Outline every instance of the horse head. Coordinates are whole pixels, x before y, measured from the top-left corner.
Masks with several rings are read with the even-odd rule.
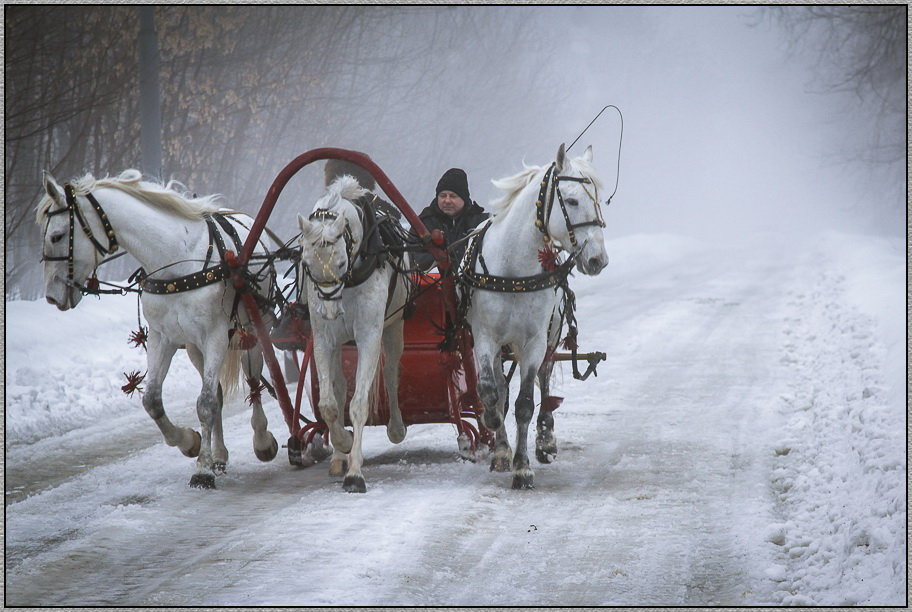
[[[597,275],[609,262],[602,231],[604,224],[601,216],[599,193],[601,182],[595,174],[592,164],[593,153],[590,145],[580,157],[567,158],[563,143],[557,152],[554,168],[555,191],[551,207],[552,213],[548,221],[548,231],[568,251],[574,254],[580,271],[588,275]]]
[[[63,189],[49,173],[44,172],[43,181],[45,194],[37,206],[36,222],[44,225],[42,261],[44,265],[45,295],[47,301],[63,312],[74,307],[82,300],[82,289],[98,263],[98,252],[86,234],[84,228],[77,228],[76,224],[88,223],[96,235],[103,233],[102,228],[93,226],[98,223],[93,215],[81,215],[77,198],[83,196],[67,184]]]
[[[334,320],[345,313],[341,303],[341,293],[349,276],[361,237],[361,227],[355,208],[349,201],[366,193],[353,177],[345,175],[339,178],[330,185],[327,194],[314,206],[314,212],[306,219],[298,214],[298,223],[301,231],[298,243],[302,248],[300,265],[303,273],[313,282],[317,295],[316,309],[325,319]]]

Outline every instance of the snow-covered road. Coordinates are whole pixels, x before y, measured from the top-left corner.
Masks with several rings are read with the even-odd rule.
[[[145,368],[141,353],[124,345],[137,316],[131,299],[89,300],[69,314],[36,302],[7,302],[6,604],[23,606],[256,605],[826,605],[899,605],[905,601],[905,431],[903,254],[898,245],[874,239],[829,234],[800,246],[778,237],[713,248],[678,236],[637,236],[610,241],[611,264],[599,278],[574,278],[583,348],[609,354],[597,377],[580,384],[566,372],[554,391],[567,399],[555,415],[560,454],[553,465],[536,465],[536,489],[513,492],[508,475],[456,459],[455,431],[448,425],[412,426],[403,445],[390,446],[382,428],[369,428],[365,443],[367,495],[346,495],[324,465],[294,470],[283,457],[264,465],[251,452],[248,408],[235,399],[225,424],[231,464],[213,492],[187,488],[193,463],[162,443],[138,402],[120,395],[121,372]],[[185,358],[166,385],[166,404],[175,421],[193,425],[195,380]],[[266,408],[276,437],[284,440],[284,424],[274,402]]]

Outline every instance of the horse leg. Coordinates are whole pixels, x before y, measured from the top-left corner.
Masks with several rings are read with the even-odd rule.
[[[370,409],[370,391],[378,374],[379,360],[381,349],[381,339],[378,332],[373,332],[372,337],[364,338],[358,335],[358,361],[355,382],[355,390],[350,405],[350,416],[353,428],[353,441],[351,450],[349,454],[349,465],[343,484],[343,489],[347,492],[355,492],[362,493],[366,492],[366,486],[361,469],[363,463],[362,442],[364,429]]]
[[[191,479],[190,486],[200,488],[215,488],[215,470],[221,468],[227,460],[227,455],[221,435],[220,423],[216,427],[216,422],[220,416],[220,392],[218,380],[220,370],[228,349],[228,339],[227,334],[211,334],[203,355],[202,386],[197,402],[197,413],[200,421],[202,442],[199,456],[197,460],[197,471]],[[216,434],[216,443],[213,445],[213,434]]]
[[[201,438],[199,433],[189,428],[179,427],[172,424],[165,413],[162,400],[162,386],[172,359],[178,347],[173,343],[165,341],[160,333],[150,329],[148,343],[148,366],[146,378],[146,390],[142,397],[143,407],[154,421],[160,430],[166,443],[170,446],[176,446],[186,457],[197,457],[200,451]]]
[[[553,410],[546,406],[550,396],[550,381],[553,365],[553,361],[545,361],[539,370],[538,376],[541,400],[541,405],[537,419],[536,436],[536,457],[539,463],[546,464],[550,463],[557,456],[557,443],[554,434],[554,425]]]
[[[475,352],[478,374],[477,393],[484,406],[484,412],[482,416],[484,425],[489,429],[496,431],[503,425],[503,414],[502,399],[506,393],[505,389],[506,385],[501,372],[498,380],[495,365],[497,361],[496,356],[499,350],[499,346],[480,335],[475,338]]]
[[[344,428],[344,406],[346,391],[346,384],[341,364],[341,347],[333,346],[319,334],[314,334],[314,352],[320,396],[318,406],[321,418],[328,426],[333,452],[329,468],[329,476],[338,476],[346,473],[343,466],[346,454],[350,451],[352,442],[351,433]],[[327,357],[317,359],[318,355]]]
[[[344,426],[344,409],[348,392],[347,382],[340,369],[338,376],[333,379],[332,391],[334,395],[336,406],[340,406],[341,414],[338,421]],[[344,476],[348,469],[348,451],[345,451],[334,445],[330,462],[329,473],[332,476]],[[351,438],[351,434],[343,426],[343,432]]]
[[[278,444],[275,438],[268,430],[268,421],[263,409],[260,395],[262,387],[260,381],[264,360],[261,352],[257,349],[245,350],[241,357],[247,383],[251,391],[250,400],[252,407],[251,425],[253,429],[253,446],[256,457],[261,461],[267,462],[274,459],[278,451]]]
[[[213,419],[213,439],[212,444],[213,470],[218,473],[225,473],[228,460],[228,450],[224,443],[224,439],[222,427],[222,410],[224,398],[221,384],[218,384],[216,394],[216,413]],[[202,377],[204,372],[204,358],[202,353],[198,348],[191,345],[187,345],[187,353],[191,362]]]
[[[387,436],[392,443],[397,444],[403,441],[406,436],[407,429],[403,421],[398,401],[398,388],[400,360],[404,347],[403,327],[404,321],[399,319],[387,327],[383,333],[383,349],[384,357],[383,374],[390,412],[390,417],[387,426]]]
[[[503,472],[511,471],[512,465],[512,450],[509,443],[505,424],[506,420],[506,415],[508,410],[509,390],[503,371],[502,362],[499,367],[495,367],[493,371],[496,385],[498,389],[503,389],[502,414],[501,423],[495,432],[495,444],[490,466],[490,471]]]
[[[531,468],[527,452],[527,442],[528,430],[534,411],[534,401],[533,397],[534,385],[538,367],[525,368],[522,374],[519,393],[515,403],[515,416],[517,425],[515,453],[513,460],[513,476],[512,489],[532,489],[534,473]]]

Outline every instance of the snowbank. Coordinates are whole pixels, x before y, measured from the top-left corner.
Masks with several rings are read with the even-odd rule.
[[[877,239],[835,233],[824,235],[796,269],[796,284],[788,290],[795,314],[784,325],[782,368],[792,390],[780,398],[781,410],[788,422],[779,447],[772,482],[784,523],[771,525],[766,539],[781,548],[782,565],[770,569],[770,578],[780,582],[783,605],[903,605],[906,601],[906,423],[904,270],[906,261],[900,245]]]

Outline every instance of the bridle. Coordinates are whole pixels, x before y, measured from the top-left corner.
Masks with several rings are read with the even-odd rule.
[[[42,253],[41,261],[67,261],[67,275],[66,284],[86,293],[87,288],[79,285],[75,282],[74,272],[75,262],[74,250],[75,228],[77,220],[98,254],[106,255],[115,253],[119,247],[113,228],[105,212],[94,196],[90,193],[86,193],[85,197],[91,204],[99,218],[109,244],[105,247],[94,235],[91,228],[87,222],[77,199],[75,189],[71,184],[67,183],[64,187],[66,206],[57,210],[47,212],[48,222],[45,227],[45,235],[47,234],[50,218],[59,214],[69,214],[68,241],[68,254],[63,256],[52,256]]]
[[[342,235],[344,240],[347,258],[347,268],[341,277],[333,270],[330,264],[338,240],[331,242],[321,240],[312,244],[323,248],[332,246],[328,261],[317,255],[318,260],[323,272],[323,279],[318,279],[302,258],[301,265],[306,275],[314,284],[317,292],[322,300],[340,300],[342,291],[351,278],[355,253],[354,248],[354,238],[347,219]],[[322,209],[317,209],[309,217],[309,221],[335,221],[338,217],[338,213]]]
[[[548,222],[554,205],[555,195],[560,207],[569,236],[570,246],[567,250],[573,252],[579,251],[580,249],[574,230],[582,227],[591,226],[605,227],[598,198],[598,190],[592,179],[585,177],[576,177],[557,174],[557,166],[555,161],[545,173],[540,185],[539,193],[536,203],[536,226],[542,234],[546,243],[553,243],[553,238],[548,229]],[[595,219],[574,224],[570,221],[568,209],[558,185],[562,181],[580,183],[587,196],[592,200],[596,215]],[[585,185],[592,185],[595,193],[591,194]]]

